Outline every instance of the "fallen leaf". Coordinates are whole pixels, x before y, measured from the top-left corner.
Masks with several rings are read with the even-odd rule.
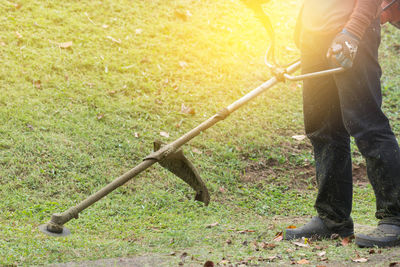
[[[357,259],[352,259],[353,262],[362,263],[364,263],[368,261],[368,259],[366,258],[355,258]]]
[[[41,81],[39,80],[37,80],[33,82],[34,86],[38,89],[42,88],[41,87]]]
[[[292,242],[292,244],[293,244],[300,247],[311,247],[307,244],[306,244],[299,242]]]
[[[144,29],[136,29],[135,32],[137,35],[142,34],[143,30]]]
[[[369,252],[369,254],[375,254],[376,253],[374,249],[370,249]]]
[[[170,136],[168,132],[166,132],[162,131],[161,133],[160,131],[160,135],[164,137],[169,138],[169,136]]]
[[[310,262],[306,259],[302,259],[298,261],[297,260],[297,264],[301,264],[301,265],[305,264],[309,264]]]
[[[305,135],[294,135],[296,136],[292,136],[292,138],[298,141],[301,141],[307,138],[306,137]]]
[[[100,113],[101,114],[97,114],[96,118],[98,119],[96,120],[100,120],[104,118],[104,114]]]
[[[172,252],[167,255],[171,256],[175,256],[176,254],[176,252]]]
[[[180,67],[184,68],[188,66],[188,63],[184,61],[179,61],[179,63]]]
[[[183,262],[184,262],[186,258],[188,255],[188,253],[187,252],[183,252],[180,257]]]
[[[266,249],[272,249],[276,247],[276,244],[261,242],[260,245],[261,248]]]
[[[268,259],[269,261],[273,261],[279,257],[276,256],[272,256],[268,257]]]
[[[227,244],[230,245],[232,244],[232,240],[228,239],[228,241],[227,239],[225,243]]]
[[[184,104],[182,104],[181,107],[181,113],[192,115],[196,114],[195,113],[195,110],[193,108],[189,107]]]
[[[21,39],[23,37],[17,30],[15,33],[18,39]]]
[[[248,229],[245,230],[237,231],[238,234],[253,233],[256,231],[254,230],[246,230]]]
[[[201,152],[200,150],[196,148],[192,148],[192,151],[197,154],[202,154],[202,150]]]
[[[400,267],[400,262],[393,262],[389,264],[389,267]]]
[[[291,225],[286,228],[287,229],[296,229],[297,227],[293,225]]]
[[[206,226],[206,228],[210,228],[218,226],[220,224],[217,222],[210,224]]]
[[[106,38],[107,38],[114,42],[121,44],[122,43],[120,39],[116,39],[111,36],[106,36]]]
[[[321,251],[323,252],[318,253],[319,258],[320,257],[324,257],[326,255],[326,251]]]
[[[213,262],[211,261],[206,261],[204,265],[204,267],[214,267],[215,266]]]
[[[59,43],[59,47],[65,49],[72,47],[73,43],[72,41],[67,41],[69,42]]]
[[[276,234],[273,240],[274,241],[279,242],[283,240],[283,232],[280,232]]]
[[[354,234],[353,236],[343,238],[341,242],[342,246],[348,246],[352,241],[355,237],[354,238]]]

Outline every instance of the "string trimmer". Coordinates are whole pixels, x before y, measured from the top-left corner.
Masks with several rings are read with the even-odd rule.
[[[184,155],[180,148],[195,137],[220,121],[225,119],[232,113],[278,83],[288,80],[295,81],[335,74],[345,70],[342,68],[338,68],[296,76],[290,75],[300,68],[300,62],[299,60],[291,64],[287,67],[280,67],[275,60],[275,36],[272,25],[267,15],[262,11],[261,4],[251,5],[251,7],[263,24],[271,40],[267,51],[265,60],[266,64],[273,74],[272,78],[250,92],[202,123],[198,126],[171,143],[165,145],[160,142],[154,142],[154,152],[145,157],[142,162],[126,173],[116,179],[112,182],[77,205],[61,213],[57,213],[53,214],[50,221],[46,224],[39,226],[40,231],[53,236],[64,236],[70,234],[70,231],[63,225],[74,218],[77,219],[79,214],[84,210],[133,178],[154,164],[158,163],[173,173],[184,181],[196,191],[195,200],[200,201],[207,205],[209,204],[210,198],[208,190],[194,166]]]

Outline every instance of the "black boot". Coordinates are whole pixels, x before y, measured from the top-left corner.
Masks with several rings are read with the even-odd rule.
[[[353,232],[351,231],[350,233],[346,233],[342,236],[340,233],[336,233],[327,228],[323,221],[318,217],[313,217],[310,222],[299,228],[293,229],[286,229],[283,236],[285,240],[289,240],[303,238],[301,237],[308,238],[314,237],[317,238],[329,238],[334,234],[338,234],[342,237],[352,236]]]
[[[356,235],[355,242],[358,246],[363,247],[375,247],[373,246],[382,247],[389,247],[400,246],[400,226],[396,225],[388,224],[381,224],[370,233],[366,234],[362,234]]]

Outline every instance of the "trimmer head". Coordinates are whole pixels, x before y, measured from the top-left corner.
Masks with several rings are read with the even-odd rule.
[[[180,178],[193,188],[196,192],[195,200],[200,201],[207,205],[209,204],[210,198],[208,190],[205,184],[202,180],[196,169],[192,163],[184,156],[183,151],[180,149],[170,154],[165,158],[159,162],[160,165],[168,170]],[[165,144],[160,141],[154,141],[154,151],[157,151]]]
[[[62,228],[61,232],[59,231],[55,232],[49,231],[48,226],[48,224],[43,224],[38,227],[40,231],[46,234],[47,235],[55,237],[62,237],[67,236],[71,234],[71,231],[65,227]]]

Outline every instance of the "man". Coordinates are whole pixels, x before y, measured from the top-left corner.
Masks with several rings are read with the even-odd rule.
[[[352,236],[354,231],[353,221],[350,215],[352,207],[352,167],[350,145],[350,136],[354,137],[359,150],[366,159],[368,176],[376,196],[376,217],[380,220],[377,228],[370,233],[356,235],[356,243],[363,247],[377,246],[382,247],[400,245],[400,150],[387,118],[381,110],[382,97],[380,83],[381,71],[378,61],[378,50],[380,42],[380,29],[379,18],[381,0],[305,0],[300,18],[300,46],[302,57],[302,72],[307,73],[327,69],[337,64],[347,68],[345,72],[335,76],[312,79],[304,82],[303,97],[305,126],[307,135],[313,144],[316,166],[316,174],[318,186],[318,193],[315,205],[318,215],[305,225],[297,229],[286,229],[285,239],[289,240],[295,238],[317,236],[328,238],[335,233],[343,237]]]
[[[381,70],[378,61],[378,50],[380,42],[380,30],[379,17],[382,0],[304,0],[299,20],[299,44],[301,52],[302,72],[307,73],[328,69],[338,65],[348,69],[341,74],[312,79],[304,81],[303,98],[305,130],[314,147],[318,193],[315,205],[318,215],[302,227],[295,229],[287,229],[283,235],[286,240],[304,237],[318,236],[322,238],[328,238],[333,234],[338,234],[342,237],[353,236],[354,226],[351,216],[352,204],[352,166],[350,144],[350,136],[354,137],[360,151],[366,160],[368,176],[376,196],[376,217],[380,220],[377,228],[370,233],[356,235],[356,243],[362,247],[378,246],[383,247],[400,245],[400,149],[387,118],[381,110],[382,95],[380,82]],[[267,2],[260,0],[246,0],[254,3]]]

